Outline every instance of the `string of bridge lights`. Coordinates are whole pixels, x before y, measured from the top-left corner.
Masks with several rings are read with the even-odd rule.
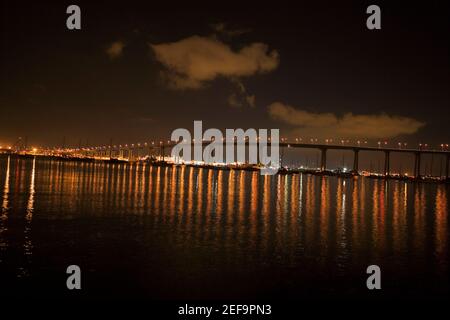
[[[39,150],[101,150],[123,148],[162,147],[174,145],[178,143],[178,142],[167,140],[167,144],[162,140],[158,141],[154,141],[142,143],[120,144],[98,146],[74,147],[61,147],[45,148],[33,147],[28,150],[35,152]],[[329,138],[324,139],[312,138],[290,138],[280,137],[280,142],[284,144],[294,143],[309,144],[318,144],[323,143],[326,145],[335,146],[339,145],[346,146],[356,146],[360,147],[363,146],[367,147],[375,145],[366,140],[335,139]],[[398,149],[408,149],[408,142],[399,142],[391,144],[388,140],[378,140],[375,144],[379,148],[391,146],[397,146]],[[427,143],[419,143],[416,145],[418,150],[431,150],[450,151],[448,142],[439,144],[437,149],[431,149],[431,145]],[[14,146],[9,146],[11,145],[4,146],[0,144],[0,150],[14,150]],[[213,142],[214,138],[208,140],[203,138],[201,142]],[[246,142],[250,141],[249,137],[245,137],[242,141]],[[238,143],[238,138],[234,137],[233,141]],[[254,141],[259,141],[261,137],[257,137]],[[192,138],[192,143],[196,143],[196,140]],[[267,141],[271,142],[271,138],[269,136]],[[226,138],[222,138],[222,141],[226,141]],[[188,141],[182,141],[186,143]]]
[[[379,148],[391,146],[397,146],[398,149],[406,149],[412,145],[405,142],[390,143],[387,139],[383,141],[379,140],[375,143],[371,143],[367,140],[334,139],[330,138],[325,139],[311,138],[290,138],[292,139],[281,137],[280,142],[284,144],[294,143],[309,144],[320,144],[321,142],[326,145],[335,146],[339,145],[346,146],[356,146],[360,147],[363,146],[367,147],[375,145]],[[101,150],[121,148],[126,148],[159,147],[175,145],[179,142],[169,140],[165,141],[161,140],[159,141],[154,141],[142,143],[120,144],[98,146],[74,147],[63,147],[43,148],[33,147],[28,150],[36,152],[38,149],[44,150]],[[418,150],[432,150],[449,151],[449,143],[442,143],[438,145],[438,149],[431,149],[431,145],[427,143],[418,143],[417,146]],[[0,145],[0,150],[13,150],[13,146],[4,146]],[[208,140],[203,138],[201,142],[213,142],[214,138]],[[249,137],[245,137],[242,141],[246,142],[250,141]],[[238,143],[238,138],[234,137],[233,141]],[[261,137],[257,137],[254,141],[259,141]],[[196,143],[196,140],[192,138],[192,143]],[[271,138],[269,136],[267,141],[271,142]],[[226,138],[222,138],[222,141],[226,141]],[[188,141],[182,141],[186,143]]]

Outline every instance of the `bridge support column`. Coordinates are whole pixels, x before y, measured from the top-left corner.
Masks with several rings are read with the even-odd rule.
[[[448,154],[447,153],[446,160],[446,165],[445,169],[446,167],[445,172],[446,180],[449,180],[450,178],[449,165],[450,159],[450,155]]]
[[[385,159],[384,172],[384,176],[389,176],[390,172],[390,153],[389,151],[385,151]]]
[[[160,151],[161,153],[162,161],[165,161],[164,149],[164,145],[161,145]]]
[[[322,149],[321,150],[321,165],[320,169],[322,172],[326,170],[326,160],[327,162],[326,157],[327,150],[328,149],[324,148]]]
[[[421,170],[421,154],[420,152],[416,152],[415,155],[415,160],[414,173],[414,177],[416,178],[420,178]]]
[[[353,173],[356,173],[357,174],[359,170],[359,150],[354,150],[354,154],[353,167]]]

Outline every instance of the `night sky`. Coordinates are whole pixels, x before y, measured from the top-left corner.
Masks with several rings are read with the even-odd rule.
[[[18,138],[27,136],[30,144],[53,146],[61,145],[64,136],[68,145],[89,144],[105,145],[112,139],[116,143],[143,142],[161,138],[168,139],[173,129],[184,127],[192,130],[193,120],[203,120],[204,128],[281,128],[283,136],[362,139],[419,142],[433,144],[450,143],[449,109],[450,105],[450,52],[449,47],[450,7],[442,1],[429,1],[419,4],[397,1],[395,5],[380,2],[318,1],[298,1],[293,3],[252,1],[238,2],[167,2],[167,6],[150,1],[123,1],[116,3],[109,1],[35,1],[27,3],[1,0],[0,55],[0,144],[14,143]],[[369,4],[379,4],[382,14],[382,30],[366,29],[366,9]],[[81,31],[66,29],[66,7],[75,3],[81,7]]]

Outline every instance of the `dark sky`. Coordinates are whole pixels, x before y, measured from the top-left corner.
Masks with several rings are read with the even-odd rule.
[[[29,3],[1,0],[0,83],[0,144],[12,143],[19,137],[27,136],[30,144],[60,145],[65,135],[67,144],[78,145],[79,140],[93,144],[107,144],[111,137],[115,143],[128,143],[169,137],[171,132],[178,127],[192,128],[192,120],[203,120],[205,127],[232,128],[281,128],[286,135],[296,129],[296,125],[270,116],[268,106],[277,101],[296,109],[324,115],[330,113],[339,118],[346,114],[377,116],[383,114],[412,118],[425,123],[417,132],[392,138],[392,141],[426,142],[435,144],[450,143],[450,93],[449,6],[443,1],[428,1],[420,3],[395,1],[395,5],[381,2],[319,1],[274,2],[248,1],[207,2],[185,1],[181,5],[169,1],[166,7],[151,1],[121,1],[117,4],[110,1],[33,1]],[[272,71],[237,77],[218,76],[203,83],[201,88],[175,90],[169,86],[165,77],[168,69],[156,57],[149,44],[175,43],[195,35],[207,39],[215,39],[235,52],[255,42],[266,43],[269,52],[276,50],[279,64]],[[382,12],[382,30],[369,31],[366,27],[366,9],[369,4],[379,4]],[[66,7],[74,3],[81,7],[82,30],[72,32],[66,28]],[[255,97],[254,106],[230,107],[230,97],[233,93],[243,100],[245,95]],[[117,57],[112,58],[106,52],[114,42],[125,45]],[[220,24],[226,27],[222,33],[212,27]],[[245,88],[245,94],[238,90],[241,83]],[[322,131],[321,127],[306,131]]]

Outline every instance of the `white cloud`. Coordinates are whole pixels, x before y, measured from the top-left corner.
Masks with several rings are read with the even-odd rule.
[[[268,108],[269,115],[274,119],[278,120],[295,127],[294,133],[305,136],[330,137],[349,137],[372,138],[391,138],[395,136],[413,134],[417,131],[426,124],[412,118],[406,117],[389,115],[384,113],[371,115],[356,115],[351,113],[347,113],[340,117],[332,113],[315,113],[298,109],[280,102],[274,102]]]
[[[165,68],[164,76],[172,89],[197,89],[201,88],[208,82],[220,77],[229,78],[229,79],[247,77],[258,74],[266,73],[274,70],[278,67],[279,61],[279,56],[276,50],[269,51],[268,46],[263,43],[253,43],[243,47],[239,50],[235,51],[226,44],[216,39],[198,36],[192,36],[176,42],[156,44],[149,44],[157,59]]]

